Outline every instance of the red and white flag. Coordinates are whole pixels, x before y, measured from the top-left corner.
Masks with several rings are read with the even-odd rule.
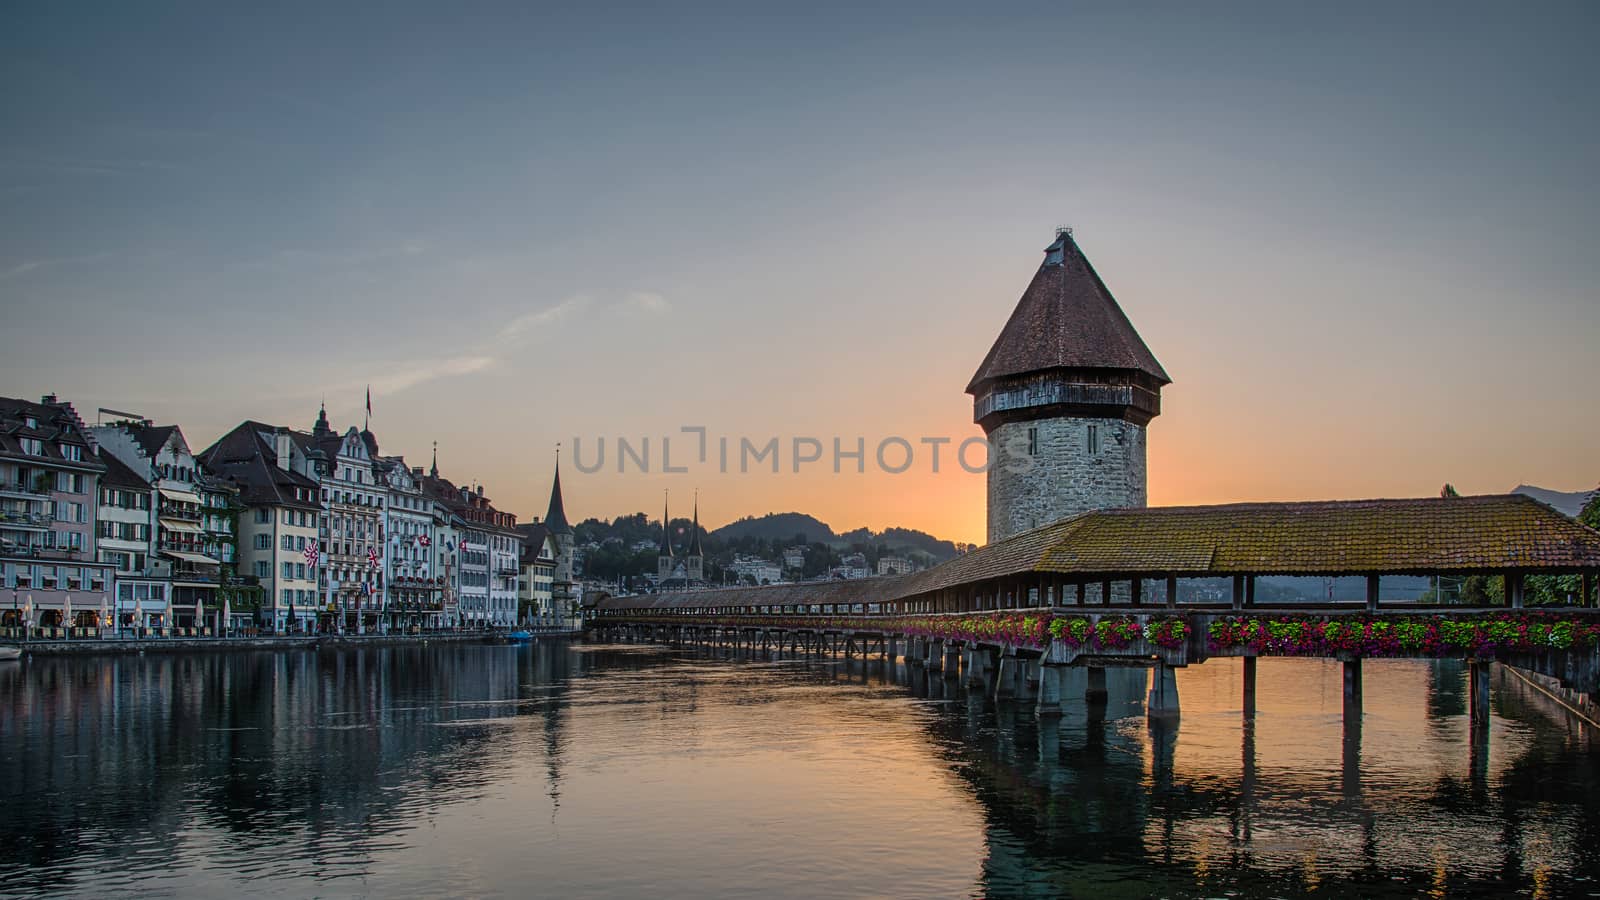
[[[311,541],[306,544],[303,555],[307,565],[314,568],[317,565],[320,558],[320,550],[316,541]]]
[[[367,553],[370,567],[374,569],[379,568],[379,555],[378,550],[374,547],[370,547]]]
[[[418,545],[425,548],[430,546],[431,541],[428,535],[422,534],[416,538]]]

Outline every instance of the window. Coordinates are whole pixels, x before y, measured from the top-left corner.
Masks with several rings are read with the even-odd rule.
[[[271,535],[264,533],[260,533],[255,536],[255,548],[259,550],[269,550],[271,547]]]
[[[265,579],[270,577],[270,562],[263,560],[256,562],[256,576],[261,579]]]
[[[43,443],[37,439],[31,438],[21,438],[20,441],[22,452],[29,455],[38,456],[43,456]]]
[[[292,536],[286,534],[281,536],[280,541],[280,548],[284,551],[293,551],[293,540]]]
[[[293,591],[289,589],[283,589],[281,593],[284,605],[292,604],[294,595]]]
[[[271,522],[271,515],[270,510],[263,508],[257,508],[255,511],[255,522],[258,524],[267,524]]]
[[[306,565],[303,563],[297,563],[295,566],[295,577],[299,580],[306,580]]]
[[[1100,443],[1097,425],[1092,424],[1087,426],[1087,450],[1089,455],[1098,455],[1100,451]]]
[[[281,565],[281,577],[287,580],[294,577],[294,564],[290,562],[283,562]]]
[[[71,461],[82,461],[83,457],[82,453],[83,449],[81,446],[63,443],[58,445],[60,451],[64,459]]]
[[[1038,452],[1038,431],[1036,427],[1030,427],[1027,432],[1028,442],[1028,454],[1031,456],[1036,456]]]

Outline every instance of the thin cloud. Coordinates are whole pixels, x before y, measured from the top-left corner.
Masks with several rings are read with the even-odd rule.
[[[671,309],[671,304],[662,294],[651,292],[636,292],[628,294],[622,304],[625,308],[650,314],[663,314]]]
[[[0,272],[0,282],[25,275],[31,272],[42,269],[75,265],[85,265],[103,261],[111,255],[107,253],[99,253],[86,255],[69,257],[36,259],[22,262]]]
[[[486,370],[495,364],[496,358],[488,355],[464,355],[439,359],[417,361],[387,370],[370,378],[334,385],[326,389],[328,393],[360,392],[369,384],[374,394],[395,394],[437,379],[472,374]]]
[[[497,333],[502,341],[517,341],[536,329],[550,325],[569,316],[588,304],[589,298],[580,295],[568,298],[553,306],[520,315],[505,324]]]

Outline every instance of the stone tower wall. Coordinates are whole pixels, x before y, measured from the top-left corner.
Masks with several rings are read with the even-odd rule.
[[[1141,507],[1147,505],[1146,428],[1117,418],[1044,418],[1035,420],[1003,423],[988,435],[995,450],[987,477],[988,539],[990,543],[1094,508]],[[1029,455],[1028,429],[1037,429],[1035,454]],[[1097,429],[1098,451],[1091,453],[1089,427]]]

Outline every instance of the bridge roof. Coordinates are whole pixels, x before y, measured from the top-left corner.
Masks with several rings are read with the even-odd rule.
[[[1092,511],[997,542],[924,571],[900,576],[607,599],[599,607],[616,609],[871,603],[892,601],[1006,577],[1049,574],[1087,581],[1112,578],[1183,576],[1415,574],[1600,569],[1600,534],[1531,498],[1514,494],[1473,497],[1216,505]]]

